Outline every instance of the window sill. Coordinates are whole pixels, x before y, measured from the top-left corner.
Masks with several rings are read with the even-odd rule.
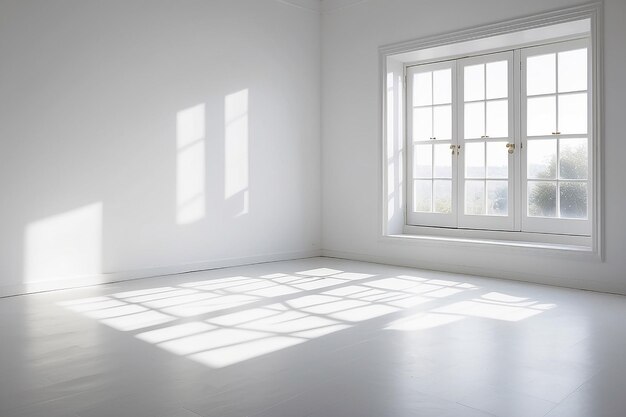
[[[477,249],[494,250],[508,252],[513,251],[517,254],[557,256],[588,260],[593,259],[600,260],[598,253],[593,248],[592,238],[587,236],[575,236],[553,235],[533,233],[477,230],[449,229],[430,227],[406,226],[402,234],[391,234],[382,236],[384,241],[410,245],[421,244],[433,246],[457,247],[463,249]]]

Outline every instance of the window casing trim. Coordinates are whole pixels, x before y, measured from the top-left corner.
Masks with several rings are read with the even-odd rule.
[[[583,245],[598,259],[603,260],[604,223],[603,206],[603,187],[602,116],[602,48],[601,41],[603,8],[601,1],[479,27],[385,46],[379,48],[381,77],[381,130],[383,138],[381,142],[380,188],[381,202],[380,206],[381,238],[393,236],[395,242],[399,236],[409,236],[411,242],[420,242],[419,236],[425,232],[418,227],[407,226],[406,212],[401,213],[406,196],[393,187],[394,181],[390,180],[394,173],[390,166],[390,159],[389,149],[404,157],[405,149],[393,144],[398,126],[390,126],[392,119],[388,114],[389,109],[393,107],[398,110],[396,105],[390,107],[390,101],[396,101],[397,97],[387,97],[388,81],[391,72],[390,68],[397,67],[399,60],[405,59],[413,51],[437,47],[470,40],[477,40],[571,22],[572,23],[588,19],[591,54],[590,65],[594,66],[591,72],[593,78],[590,80],[593,97],[590,109],[594,123],[589,132],[593,137],[592,181],[591,210],[593,214],[591,225],[591,237],[587,239],[590,243]],[[532,233],[540,239],[543,234],[548,242],[552,234]],[[428,228],[427,238],[432,238],[433,228]],[[444,236],[450,232],[447,228],[439,230]],[[409,65],[415,61],[405,60],[402,65]],[[403,227],[398,220],[400,215],[404,217]],[[507,49],[503,48],[489,51],[485,49],[485,53]],[[396,204],[392,202],[393,198],[402,203]],[[440,61],[444,59],[434,59],[430,62]],[[455,232],[466,232],[455,228]],[[523,232],[502,232],[506,233],[525,233]],[[505,238],[497,236],[497,241]],[[538,42],[535,44],[543,44],[548,42]],[[396,165],[403,163],[396,160]],[[401,83],[399,78],[395,84]],[[396,185],[398,180],[396,172]]]

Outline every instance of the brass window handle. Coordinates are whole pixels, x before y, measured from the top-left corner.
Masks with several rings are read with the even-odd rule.
[[[508,148],[508,152],[509,154],[513,154],[514,153],[515,145],[514,143],[507,143],[506,146]]]
[[[455,155],[455,151],[458,156],[460,153],[461,146],[459,145],[455,145],[453,144],[449,146],[452,151],[452,155]]]

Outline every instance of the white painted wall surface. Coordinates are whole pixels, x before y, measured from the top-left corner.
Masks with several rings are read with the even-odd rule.
[[[312,0],[297,0],[293,6],[282,0],[53,0],[0,0],[0,295],[250,261],[285,258],[320,250],[320,25],[319,4]]]
[[[605,177],[606,263],[523,255],[512,249],[497,253],[420,244],[400,245],[379,241],[378,166],[380,159],[378,46],[575,5],[569,0],[498,1],[326,0],[317,5],[317,0],[54,0],[0,0],[0,295],[76,285],[316,253],[323,246],[326,254],[496,276],[626,293],[626,194],[623,187],[622,122],[626,99],[625,1],[605,0]],[[322,125],[322,180],[320,184],[320,104]],[[322,11],[322,45],[320,41],[320,6]]]
[[[514,249],[485,250],[415,242],[408,245],[384,242],[379,239],[379,191],[377,187],[380,161],[380,83],[378,46],[449,32],[581,4],[570,0],[527,0],[523,1],[479,0],[469,2],[464,0],[423,1],[403,0],[367,0],[363,1],[325,0],[322,24],[322,134],[323,246],[324,254],[445,270],[490,275],[583,288],[626,293],[626,196],[624,185],[626,166],[624,162],[624,110],[626,106],[626,49],[623,44],[626,37],[626,2],[622,0],[605,0],[604,56],[605,80],[604,102],[605,196],[605,262],[590,262],[586,259],[568,259],[531,254]]]

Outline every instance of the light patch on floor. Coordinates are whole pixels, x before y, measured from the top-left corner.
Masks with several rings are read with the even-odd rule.
[[[248,415],[259,417],[305,415],[309,417],[382,415],[488,417],[490,412],[503,417],[524,413],[524,417],[582,416],[575,410],[584,409],[586,415],[606,415],[623,409],[622,395],[610,388],[626,384],[626,364],[622,360],[626,331],[615,318],[626,314],[625,298],[527,284],[332,259],[316,258],[170,276],[0,300],[0,323],[4,331],[0,369],[0,416],[15,417],[37,415],[45,403],[45,415],[108,416],[113,403],[117,414],[165,416],[172,410],[189,410],[198,415],[229,417]],[[594,393],[605,392],[599,403]]]

